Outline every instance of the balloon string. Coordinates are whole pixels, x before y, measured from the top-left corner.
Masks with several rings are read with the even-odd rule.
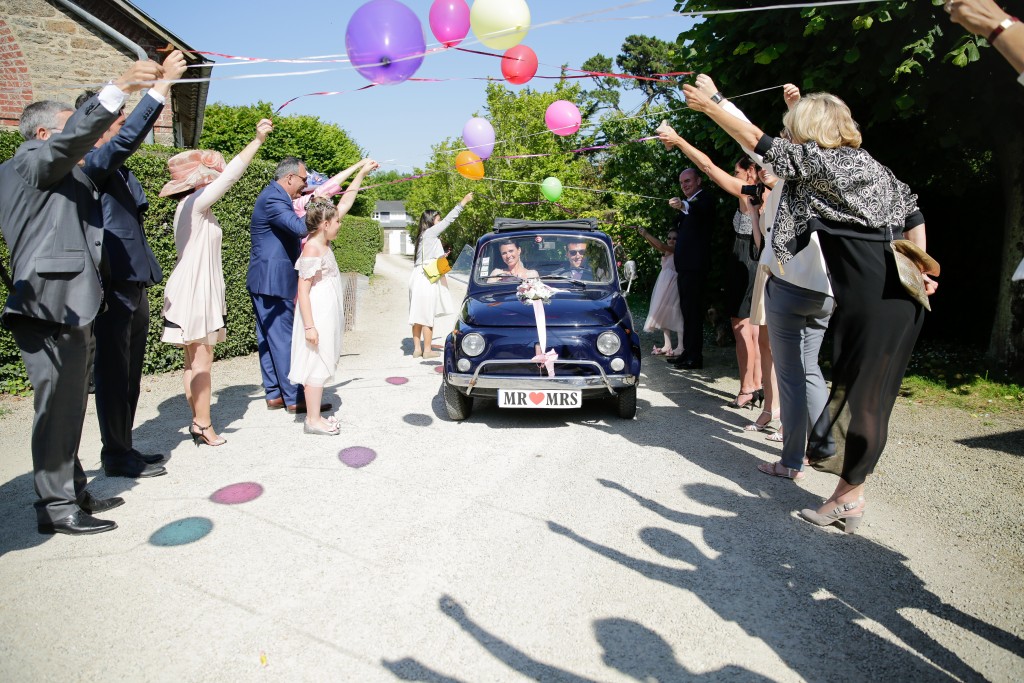
[[[566,78],[609,77],[659,82],[674,81],[676,76],[685,75],[693,75],[693,71],[679,72],[655,73],[650,77],[616,73],[592,71],[559,66],[564,70],[582,74],[582,76],[566,76]],[[458,47],[453,47],[456,50],[472,54],[495,57],[505,60],[519,61],[519,58],[502,54],[481,51]],[[563,78],[558,76],[549,78]],[[552,66],[545,64],[541,64],[545,66]]]

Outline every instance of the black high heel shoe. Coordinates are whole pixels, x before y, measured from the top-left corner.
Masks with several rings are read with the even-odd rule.
[[[764,403],[765,398],[764,389],[760,388],[753,392],[754,395],[750,403],[752,407],[756,406],[757,407],[762,408]]]
[[[734,408],[744,408],[751,409],[756,400],[757,393],[758,389],[750,392],[739,392],[734,400],[726,404],[727,407]],[[747,396],[751,397],[747,401],[740,402],[740,398]]]
[[[213,447],[220,446],[226,444],[226,439],[220,437],[212,442],[204,433],[207,429],[212,429],[212,424],[203,427],[193,420],[189,428],[189,432],[196,447],[200,447],[201,443]],[[195,431],[191,428],[196,427],[199,431]]]

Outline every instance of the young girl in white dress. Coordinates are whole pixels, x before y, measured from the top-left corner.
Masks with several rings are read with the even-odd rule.
[[[293,329],[289,381],[304,385],[308,409],[304,425],[304,433],[328,435],[337,435],[340,431],[334,417],[321,418],[320,407],[324,384],[332,379],[342,349],[343,325],[343,290],[336,258],[328,243],[338,235],[341,214],[328,198],[315,198],[307,204],[305,218],[309,234],[296,265],[299,277],[297,303]]]
[[[662,254],[662,267],[653,289],[648,316],[643,329],[648,332],[661,329],[665,340],[662,347],[655,346],[652,352],[655,355],[679,356],[682,352],[683,332],[683,323],[677,286],[677,275],[674,265],[673,257],[677,234],[675,230],[670,230],[664,243],[641,228],[637,228],[639,234],[650,244]],[[674,348],[671,343],[670,331],[677,332],[677,344]]]

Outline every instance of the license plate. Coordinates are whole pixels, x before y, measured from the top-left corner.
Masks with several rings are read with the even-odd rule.
[[[498,406],[504,408],[532,408],[557,409],[578,408],[581,404],[581,392],[577,390],[543,390],[539,391],[521,390],[498,390]]]

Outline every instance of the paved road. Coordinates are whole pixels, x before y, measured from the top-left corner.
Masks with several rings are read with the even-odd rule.
[[[0,424],[0,680],[347,681],[417,681],[964,680],[1024,679],[1024,578],[1021,488],[1024,460],[1000,421],[900,405],[886,458],[870,489],[870,521],[859,538],[813,528],[792,515],[829,494],[835,479],[813,472],[801,486],[756,473],[755,464],[776,457],[777,446],[737,428],[755,415],[721,407],[735,390],[728,350],[715,350],[708,371],[685,376],[653,358],[646,364],[637,420],[622,421],[600,403],[576,411],[516,412],[486,406],[463,424],[446,420],[435,362],[415,362],[405,321],[408,260],[382,256],[330,394],[341,401],[342,437],[308,436],[285,414],[264,409],[255,356],[216,363],[214,418],[228,445],[195,449],[185,433],[188,415],[177,375],[146,378],[136,434],[142,450],[170,450],[169,476],[137,482],[97,474],[99,442],[93,411],[87,417],[81,457],[99,495],[124,495],[128,504],[108,514],[120,528],[92,538],[46,537],[35,533],[28,436],[31,402],[6,400]]]

